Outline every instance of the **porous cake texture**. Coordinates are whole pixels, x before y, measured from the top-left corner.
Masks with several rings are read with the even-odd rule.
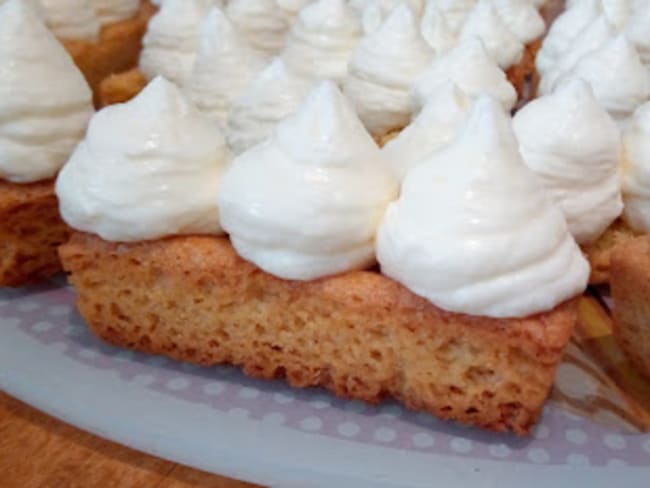
[[[496,319],[446,312],[376,271],[358,271],[307,282],[279,280],[239,257],[226,237],[176,237],[143,243],[109,243],[89,234],[75,233],[70,241],[59,249],[63,264],[78,292],[78,308],[93,331],[100,337],[117,345],[205,365],[228,363],[241,366],[248,375],[263,378],[285,377],[295,387],[324,386],[340,396],[375,403],[389,395],[413,409],[428,411],[434,415],[494,430],[527,434],[536,421],[554,379],[555,370],[571,334],[577,311],[575,299],[563,304],[552,311],[521,319]]]
[[[54,182],[50,180],[27,184],[17,184],[0,180],[0,287],[5,286],[15,287],[32,283],[48,277],[61,270],[57,247],[68,239],[70,230],[59,216],[57,199],[54,192]]]
[[[611,260],[611,275],[610,279],[611,291],[614,302],[614,334],[619,343],[628,356],[641,372],[650,379],[650,236],[645,236],[632,239],[616,248],[612,253]]]

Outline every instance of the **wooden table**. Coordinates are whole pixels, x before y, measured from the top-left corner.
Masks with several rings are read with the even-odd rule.
[[[0,391],[0,485],[4,488],[84,488],[98,487],[143,488],[256,488],[253,485],[205,473],[132,450],[82,431],[42,413]]]

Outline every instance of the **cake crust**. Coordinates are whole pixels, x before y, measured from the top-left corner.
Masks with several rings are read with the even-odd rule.
[[[70,231],[59,216],[58,201],[54,192],[54,181],[50,180],[27,184],[17,184],[0,180],[0,286],[16,287],[39,281],[61,270],[57,247],[68,239]]]
[[[205,365],[228,363],[241,366],[248,375],[264,378],[284,377],[295,387],[323,386],[342,396],[376,403],[386,396],[394,396],[411,409],[424,410],[437,416],[494,430],[527,434],[536,421],[551,386],[557,365],[576,321],[576,300],[568,301],[550,312],[522,319],[492,319],[445,312],[378,272],[360,271],[308,282],[287,281],[271,276],[238,256],[227,238],[193,236],[138,243],[108,243],[95,236],[75,232],[71,240],[59,249],[63,264],[78,292],[78,308],[92,330],[103,339],[118,345]]]
[[[613,313],[614,321],[614,335],[622,348],[641,373],[650,379],[650,236],[644,236],[630,240],[614,249],[611,255],[611,291],[615,304]]]
[[[145,33],[149,19],[156,12],[157,8],[147,0],[144,0],[136,17],[102,27],[99,42],[92,42],[81,40],[64,40],[63,44],[86,79],[93,92],[95,105],[100,107],[100,86],[102,81],[111,74],[124,72],[137,65],[142,45],[142,39]]]
[[[581,246],[584,253],[591,267],[591,272],[589,282],[590,285],[606,284],[610,282],[610,266],[612,254],[615,249],[628,243],[637,237],[639,234],[632,230],[622,219],[618,219],[610,225],[604,233],[594,242],[588,245]]]

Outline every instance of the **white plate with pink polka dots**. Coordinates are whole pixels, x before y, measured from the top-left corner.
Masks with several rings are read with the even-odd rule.
[[[134,448],[215,473],[276,487],[485,487],[611,487],[650,487],[650,435],[630,434],[600,425],[568,412],[552,401],[545,408],[542,420],[530,440],[492,434],[438,420],[426,414],[408,412],[394,402],[372,407],[359,402],[339,400],[321,389],[292,390],[283,383],[252,380],[231,367],[202,368],[114,348],[98,341],[89,333],[74,308],[74,292],[59,282],[36,288],[17,291],[0,290],[0,387],[9,393],[69,423]]]

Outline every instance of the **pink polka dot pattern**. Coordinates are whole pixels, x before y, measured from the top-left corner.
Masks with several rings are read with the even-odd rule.
[[[619,465],[650,466],[650,435],[626,435],[620,432],[612,432],[573,414],[567,414],[551,402],[545,409],[540,424],[530,439],[519,439],[512,436],[496,435],[438,420],[426,414],[411,412],[391,401],[375,407],[359,402],[341,400],[320,389],[294,390],[281,381],[267,382],[247,378],[239,370],[228,366],[205,368],[177,363],[162,357],[153,357],[112,347],[97,340],[88,330],[74,308],[74,291],[60,283],[26,291],[0,291],[0,327],[12,327],[35,339],[44,346],[79,363],[81,367],[114,371],[124,380],[138,387],[149,389],[190,402],[206,405],[228,415],[256,420],[268,426],[283,426],[305,433],[342,439],[347,441],[422,453],[533,464],[595,466]]]

